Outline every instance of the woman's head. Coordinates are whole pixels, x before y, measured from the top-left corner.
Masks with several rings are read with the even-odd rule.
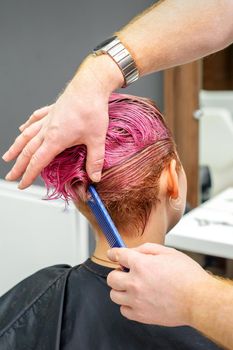
[[[124,232],[131,233],[132,229],[142,233],[152,209],[161,204],[161,177],[166,171],[170,174],[166,181],[172,185],[167,187],[167,199],[174,195],[173,180],[174,170],[178,175],[182,170],[176,151],[175,145],[171,134],[161,114],[156,107],[150,100],[133,96],[113,93],[109,100],[109,125],[106,138],[106,144],[105,157],[101,181],[95,186],[118,229],[124,228]],[[54,189],[48,198],[56,198],[61,197],[67,200],[71,198],[94,226],[98,225],[86,205],[87,193],[87,187],[91,183],[85,170],[86,148],[83,144],[67,149],[57,156],[42,172],[42,176],[48,189]]]

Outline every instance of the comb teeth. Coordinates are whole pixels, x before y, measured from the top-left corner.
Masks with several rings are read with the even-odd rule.
[[[125,245],[111,218],[105,207],[98,194],[94,187],[91,185],[88,189],[91,195],[91,199],[87,202],[98,223],[108,242],[111,248],[116,247],[125,247]]]
[[[114,235],[112,234],[111,229],[110,229],[108,224],[106,224],[105,219],[103,219],[101,210],[98,207],[95,202],[90,202],[89,206],[92,210],[93,214],[94,214],[97,221],[102,231],[103,231],[110,246],[110,247],[114,247],[114,246],[116,243],[116,239]]]

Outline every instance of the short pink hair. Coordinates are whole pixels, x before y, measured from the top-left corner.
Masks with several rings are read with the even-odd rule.
[[[161,114],[152,101],[139,97],[114,93],[109,98],[109,125],[106,137],[105,156],[102,177],[96,188],[118,228],[133,225],[139,227],[145,224],[153,204],[156,204],[159,187],[159,177],[173,157],[179,162],[172,136]],[[41,175],[44,180],[48,193],[48,198],[53,199],[60,197],[67,201],[70,199],[74,200],[90,220],[90,213],[86,204],[88,186],[91,182],[85,169],[86,145],[79,145],[66,149],[61,153],[43,170]]]

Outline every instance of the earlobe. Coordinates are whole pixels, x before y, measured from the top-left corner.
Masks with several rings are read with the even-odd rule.
[[[181,206],[181,199],[182,198],[178,197],[175,199],[173,199],[170,195],[169,200],[169,204],[171,208],[177,211],[180,211],[181,209],[180,204]]]
[[[178,177],[177,168],[176,170],[177,163],[175,159],[172,159],[169,165],[168,170],[168,195],[173,199],[174,199],[178,198],[179,194],[179,181]]]

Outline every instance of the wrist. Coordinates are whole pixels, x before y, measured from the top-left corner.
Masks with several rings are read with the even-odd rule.
[[[190,312],[189,325],[194,328],[205,333],[205,325],[209,325],[209,320],[210,314],[215,308],[217,301],[218,296],[222,288],[222,283],[211,275],[207,274],[207,275],[201,282],[197,283],[195,287],[192,291],[192,294],[190,298]]]
[[[72,85],[75,85],[80,79],[80,74],[86,76],[89,84],[93,84],[93,80],[98,83],[103,92],[110,95],[113,91],[117,89],[122,87],[124,83],[124,78],[122,73],[120,69],[110,56],[105,54],[98,56],[90,55],[85,58],[71,82]]]

